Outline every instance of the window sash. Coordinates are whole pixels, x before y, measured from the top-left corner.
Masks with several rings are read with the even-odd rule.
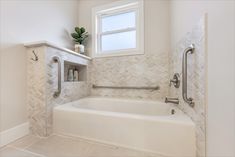
[[[93,52],[92,53],[93,57],[103,57],[116,56],[131,55],[144,54],[144,26],[143,22],[144,18],[144,1],[142,0],[124,0],[122,1],[114,2],[106,5],[93,8],[92,13],[92,24],[93,26],[92,31],[94,36],[92,40],[92,48]],[[102,44],[101,42],[103,35],[109,35],[117,33],[128,32],[130,31],[135,31],[136,33],[136,48],[131,48],[116,50],[106,51],[102,51],[101,48]],[[103,17],[107,17],[125,13],[129,13],[127,12],[135,12],[136,16],[135,17],[135,27],[130,27],[117,30],[108,31],[102,32],[102,28],[101,26],[102,20],[99,18]]]
[[[97,34],[100,36],[114,34],[122,33],[126,32],[135,31],[137,30],[136,27],[131,27],[133,28],[120,29],[121,30],[109,31]]]
[[[136,42],[135,45],[137,46],[134,48],[129,48],[121,49],[123,48],[112,50],[108,50],[106,51],[102,49],[102,41],[103,43],[102,36],[104,35],[102,35],[99,37],[100,39],[99,51],[98,52],[99,54],[106,53],[106,54],[111,53],[117,53],[121,51],[134,51],[138,49],[138,43],[137,39],[138,40],[137,36],[137,32],[136,29],[131,30],[133,31],[118,32],[121,33],[130,32],[135,31],[136,33],[136,39],[135,38]],[[117,33],[112,33],[111,35],[114,34],[119,34]],[[110,35],[111,34],[104,34],[106,35]]]
[[[137,22],[138,18],[137,15],[138,17],[138,12],[137,8],[133,8],[135,9],[129,9],[122,11],[117,10],[115,13],[107,13],[99,15],[98,16],[98,20],[99,26],[98,24],[99,29],[98,30],[98,34],[100,34],[108,32],[113,32],[121,30],[130,29],[134,29],[134,28],[136,29],[138,23]],[[129,27],[121,29],[117,29],[112,31],[107,31],[103,32],[102,29],[103,28],[102,23],[102,18],[114,16],[123,14],[128,13],[130,13],[133,12],[135,13],[135,27]]]
[[[140,5],[136,2],[134,3],[123,6],[115,7],[111,7],[110,9],[106,9],[101,11],[98,11],[96,15],[106,17],[112,16],[120,14],[125,13],[136,11],[138,10],[139,6]]]
[[[136,31],[137,35],[136,33],[136,48],[134,48],[120,49],[109,51],[112,52],[121,51],[119,50],[124,51],[136,50],[138,47],[138,34],[136,28],[130,28],[121,30],[106,32],[107,33],[102,33],[98,34],[98,40],[97,42],[98,46],[97,44],[98,48],[98,52],[96,53],[102,54],[100,53],[110,52],[108,51],[103,51],[102,48],[102,36],[107,35],[122,33],[134,31]]]
[[[116,10],[111,12],[113,13],[105,13],[97,15],[98,25],[97,24],[98,29],[97,36],[97,53],[100,54],[104,54],[109,52],[112,53],[116,53],[122,51],[134,51],[138,49],[138,25],[137,27],[138,21],[138,9],[135,7],[130,9],[130,8],[123,10]],[[131,31],[136,31],[136,48],[120,49],[109,51],[102,51],[102,36],[107,35],[122,33],[126,32],[130,32]],[[135,17],[135,27],[128,27],[123,29],[119,29],[111,31],[102,32],[102,18],[107,17],[109,17],[122,14],[128,13],[131,12],[135,12],[136,16]]]

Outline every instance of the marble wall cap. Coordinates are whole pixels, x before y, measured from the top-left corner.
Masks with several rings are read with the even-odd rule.
[[[37,47],[41,46],[45,46],[55,48],[66,52],[80,57],[88,60],[92,60],[92,58],[78,53],[69,49],[59,46],[51,42],[45,41],[38,41],[34,42],[24,43],[24,47],[29,48]]]

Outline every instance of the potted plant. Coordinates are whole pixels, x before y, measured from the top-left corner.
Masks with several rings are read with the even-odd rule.
[[[80,27],[75,27],[75,32],[73,33],[71,33],[71,35],[73,38],[76,44],[75,45],[75,52],[82,53],[82,55],[85,51],[84,43],[85,41],[88,37],[88,31],[87,33],[84,27],[78,28]]]

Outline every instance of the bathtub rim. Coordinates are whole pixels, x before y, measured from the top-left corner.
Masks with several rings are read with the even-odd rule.
[[[73,103],[80,100],[84,99],[95,98],[105,98],[106,100],[106,97],[86,97],[84,98],[61,105],[57,105],[57,106],[53,108],[53,112],[55,110],[61,111],[76,112],[91,114],[95,114],[103,116],[109,116],[123,118],[130,118],[142,120],[147,120],[154,121],[171,123],[175,124],[188,125],[195,127],[195,124],[190,117],[183,112],[178,108],[174,106],[171,107],[181,113],[179,113],[174,115],[147,115],[131,113],[117,112],[110,111],[98,110],[86,109],[73,106]],[[146,100],[147,101],[149,102],[156,103],[156,101],[150,100]],[[121,101],[122,100],[132,101],[132,99],[122,99],[121,97]],[[107,98],[113,100],[114,99],[118,100],[120,98]],[[164,104],[164,103],[157,101],[158,102],[162,104]],[[145,101],[145,100],[140,100],[141,101]],[[140,101],[139,100],[136,100],[136,101]],[[133,99],[134,101],[135,101],[135,99]]]
[[[183,115],[173,116],[167,116],[163,117],[159,116],[150,116],[142,115],[134,116],[134,114],[124,113],[119,113],[115,114],[115,112],[107,111],[100,111],[89,109],[80,109],[75,107],[71,105],[71,102],[60,106],[58,106],[52,111],[57,115],[57,124],[60,121],[58,121],[61,117],[63,122],[63,119],[64,121],[63,114],[71,118],[65,118],[70,121],[67,121],[67,123],[65,119],[64,123],[69,124],[71,119],[72,122],[74,122],[74,117],[81,116],[87,116],[87,118],[90,116],[100,116],[104,118],[119,118],[124,120],[127,119],[140,120],[145,123],[145,120],[149,125],[149,121],[151,123],[160,123],[158,124],[162,125],[162,123],[166,123],[166,125],[171,125],[175,127],[174,125],[180,125],[192,131],[193,129],[193,133],[192,139],[195,144],[195,125],[189,117],[183,113]],[[59,127],[53,129],[54,134],[64,135],[66,136],[75,137],[91,141],[98,142],[102,144],[106,144],[115,146],[122,147],[139,151],[142,151],[155,154],[158,155],[167,157],[171,157],[175,156],[171,153],[169,153],[163,149],[159,148],[160,149],[153,149],[146,147],[146,148],[139,146],[132,145],[128,143],[123,143],[119,141],[115,141],[100,138],[96,138],[87,134],[82,134],[76,133],[76,128],[74,133],[74,130],[67,129],[63,129],[63,126],[58,125]],[[193,151],[194,153],[196,147],[193,143]],[[171,117],[172,118],[167,118],[167,117]],[[191,156],[194,157],[194,155]],[[71,124],[74,125],[73,123]]]

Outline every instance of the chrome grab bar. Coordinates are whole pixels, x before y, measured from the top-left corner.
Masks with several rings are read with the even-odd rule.
[[[116,89],[132,89],[147,90],[160,90],[160,87],[159,86],[153,87],[143,87],[145,86],[141,87],[127,86],[106,86],[92,85],[92,88],[101,88]]]
[[[61,65],[60,58],[56,56],[54,56],[53,59],[54,63],[57,63],[58,65],[58,87],[57,91],[54,92],[53,97],[55,98],[59,97],[59,96],[61,93]]]
[[[186,49],[185,50],[183,54],[182,67],[182,96],[184,101],[190,105],[188,106],[194,107],[194,105],[193,98],[189,97],[188,98],[187,91],[187,54],[191,54],[194,53],[195,47],[193,43],[191,46]]]

